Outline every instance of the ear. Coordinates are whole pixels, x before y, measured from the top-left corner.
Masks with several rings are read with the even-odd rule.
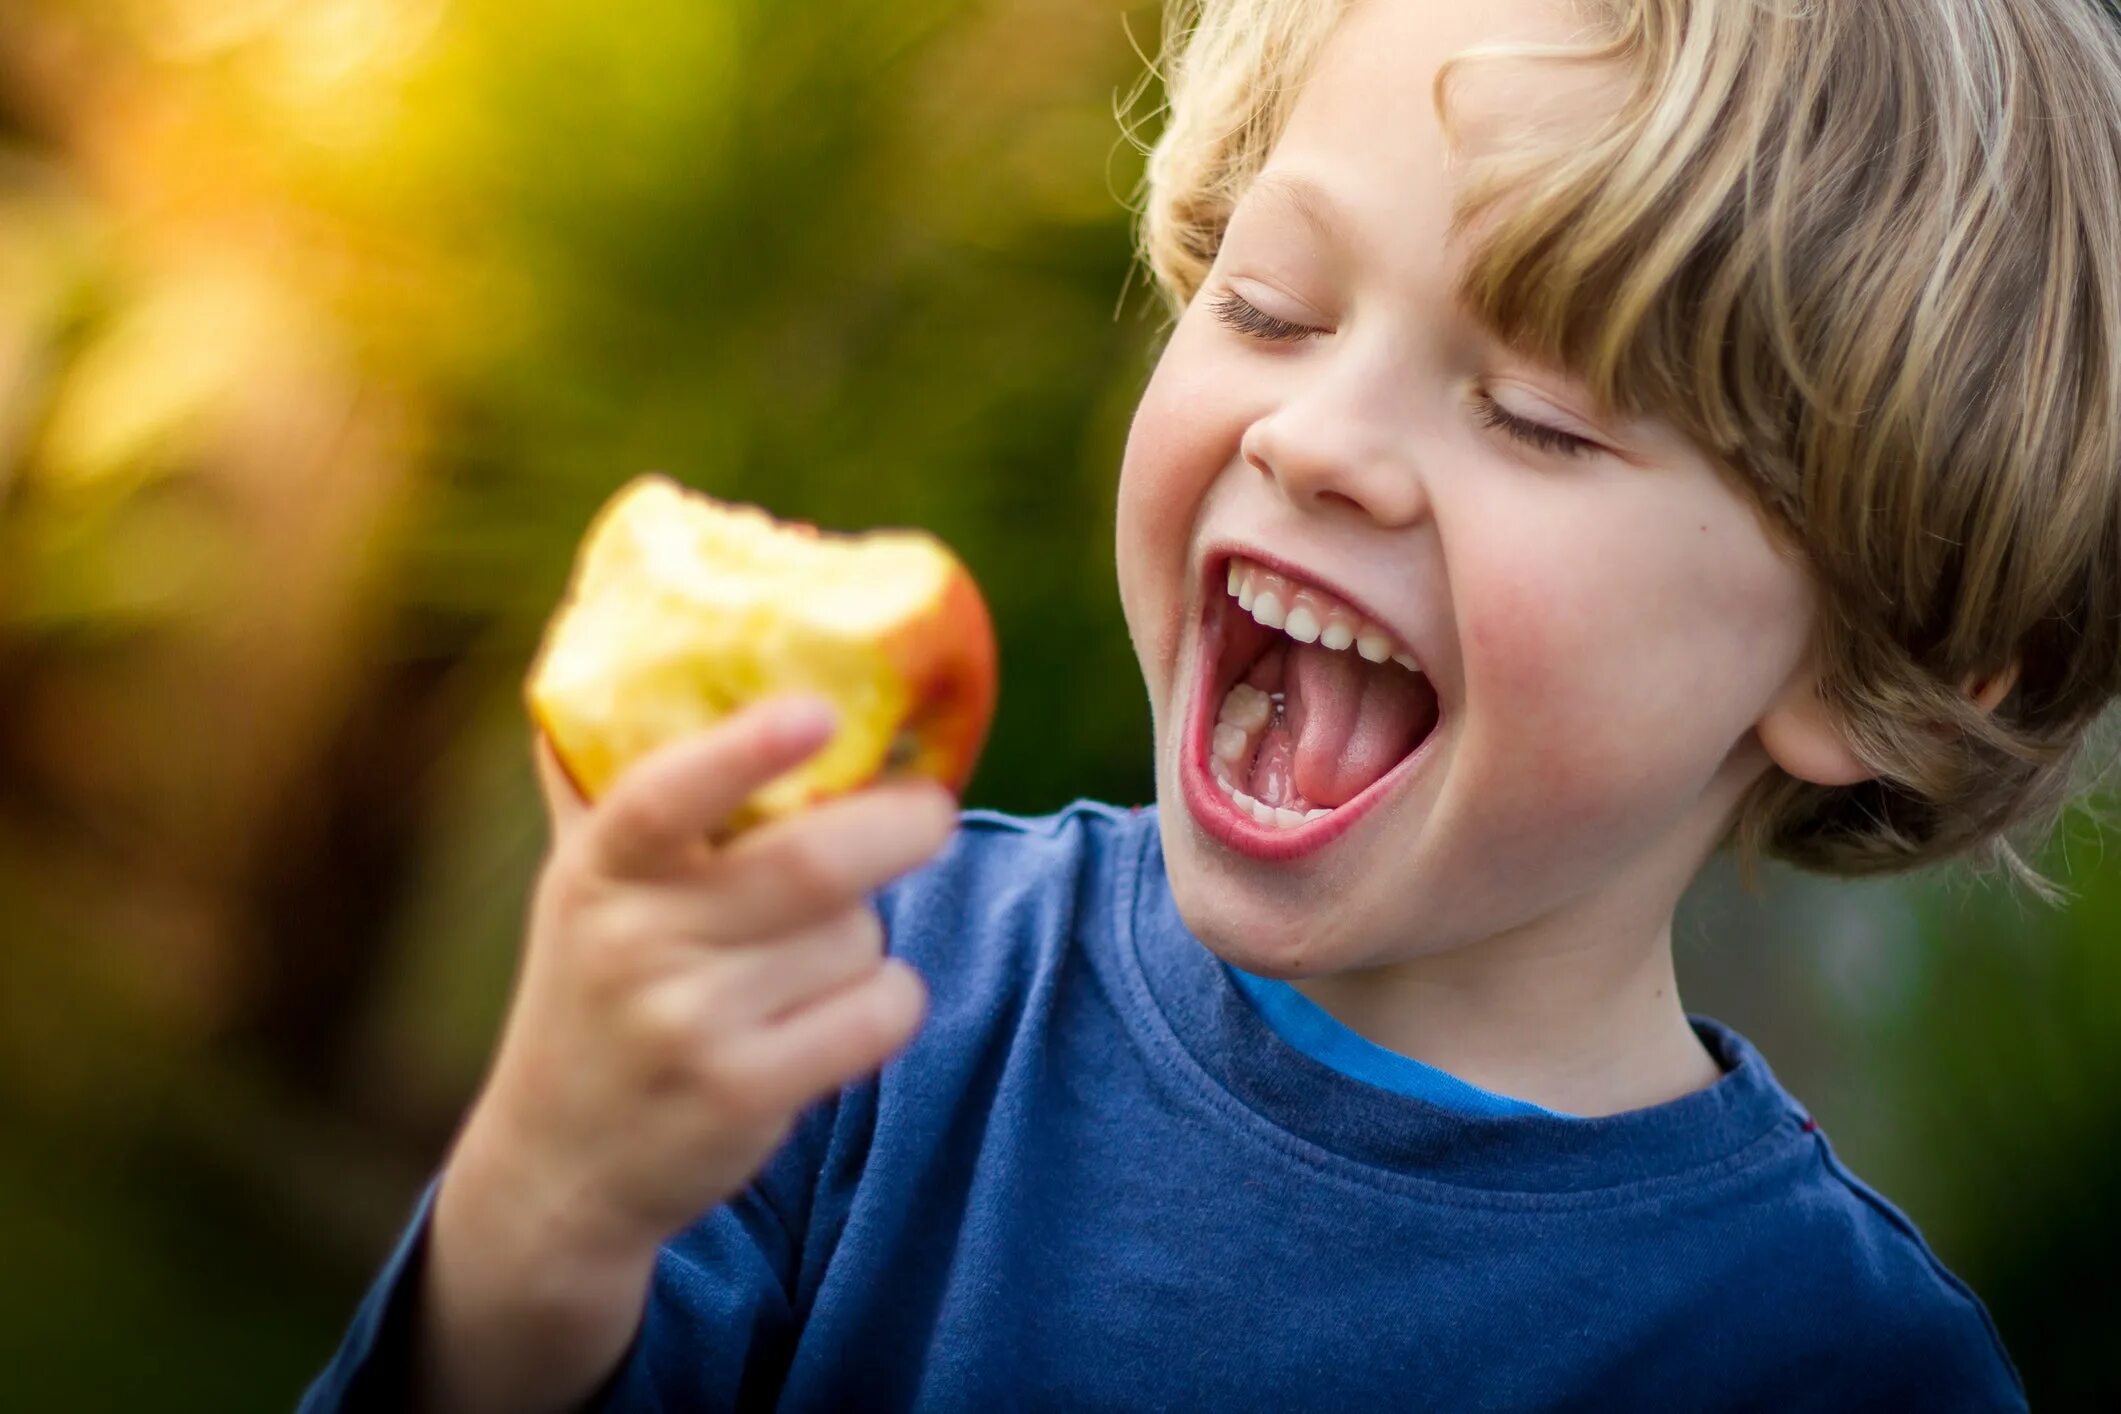
[[[1876,774],[1855,755],[1840,724],[1833,717],[1818,690],[1816,671],[1808,661],[1788,682],[1756,725],[1756,734],[1774,763],[1796,779],[1824,786],[1846,786],[1871,778]]]
[[[2014,657],[2007,667],[1985,679],[1969,678],[1964,686],[1967,692],[1984,712],[1992,712],[2017,682],[2021,665],[2020,660]]]
[[[1791,776],[1815,784],[1841,787],[1869,779],[1876,774],[1856,756],[1839,724],[1832,717],[1818,691],[1815,671],[1807,664],[1793,678],[1756,726],[1756,733],[1773,761]],[[2021,665],[2015,658],[2006,668],[1985,678],[1970,677],[1962,686],[1983,712],[1993,711],[2016,683]]]

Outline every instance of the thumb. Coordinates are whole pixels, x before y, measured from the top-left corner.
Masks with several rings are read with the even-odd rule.
[[[538,784],[551,826],[553,841],[557,843],[573,834],[588,817],[590,807],[574,784],[560,760],[549,738],[541,728],[533,728],[533,753]]]

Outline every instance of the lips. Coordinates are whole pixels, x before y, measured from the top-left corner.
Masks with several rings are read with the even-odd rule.
[[[1223,551],[1207,557],[1200,618],[1194,624],[1198,645],[1179,749],[1180,786],[1192,817],[1207,834],[1235,852],[1264,861],[1289,861],[1320,851],[1405,787],[1425,767],[1442,733],[1441,710],[1410,752],[1352,797],[1331,809],[1277,813],[1232,787],[1230,769],[1218,762],[1213,750],[1219,708],[1246,668],[1287,632],[1287,614],[1302,608],[1294,641],[1338,649],[1353,645],[1372,664],[1398,659],[1397,671],[1414,667],[1412,650],[1344,596],[1295,575],[1284,563],[1249,552],[1237,557]],[[1284,617],[1280,630],[1256,620],[1259,597],[1267,593],[1290,594],[1290,602],[1267,604],[1267,618]],[[1230,597],[1233,587],[1242,589],[1249,573],[1254,583],[1249,613]]]

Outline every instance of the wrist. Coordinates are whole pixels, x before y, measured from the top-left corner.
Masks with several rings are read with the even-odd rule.
[[[576,1231],[576,1216],[551,1201],[537,1181],[519,1182],[508,1153],[491,1148],[469,1127],[445,1167],[432,1210],[414,1360],[415,1408],[458,1411],[574,1409],[617,1366],[642,1321],[657,1245],[616,1242]]]
[[[480,1265],[504,1271],[511,1282],[528,1283],[532,1293],[555,1280],[564,1288],[608,1288],[637,1280],[645,1282],[661,1238],[622,1220],[594,1191],[587,1177],[545,1157],[510,1133],[506,1124],[482,1105],[477,1107],[451,1150],[438,1187],[435,1209],[436,1229],[447,1227],[481,1258]]]

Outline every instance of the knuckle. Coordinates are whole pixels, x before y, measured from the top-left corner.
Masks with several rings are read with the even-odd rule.
[[[703,1025],[697,1001],[688,988],[674,984],[638,988],[623,1013],[623,1041],[635,1074],[652,1090],[691,1082],[712,1059],[715,1038],[711,1027]]]
[[[540,906],[569,915],[584,908],[597,896],[599,878],[578,839],[555,844],[548,852],[536,882],[535,894]]]
[[[782,861],[780,870],[783,882],[791,891],[806,901],[829,898],[845,892],[846,884],[842,869],[827,846],[813,839],[806,838],[792,841]]]
[[[889,836],[897,845],[900,853],[915,859],[927,859],[945,845],[958,824],[955,799],[939,787],[918,789],[903,805],[892,822]]]
[[[652,945],[663,926],[653,905],[636,890],[623,890],[601,895],[590,909],[579,915],[572,934],[579,957],[580,977],[593,999],[608,1004],[628,1004],[652,965]]]
[[[944,789],[937,788],[927,792],[923,808],[924,839],[931,841],[931,850],[946,843],[957,827],[959,815],[958,804],[954,796]]]
[[[542,917],[533,928],[542,950],[552,955],[595,1010],[622,1005],[645,968],[645,942],[651,933],[649,915],[635,891],[609,887],[580,877],[554,881],[533,906]]]
[[[610,798],[606,805],[601,831],[608,854],[626,857],[639,852],[648,843],[676,838],[682,827],[677,809],[661,795],[637,790]]]
[[[691,1075],[693,1087],[701,1102],[730,1123],[742,1126],[752,1126],[770,1123],[780,1118],[780,1108],[766,1092],[760,1074],[732,1056],[724,1047],[703,1048],[696,1056]]]
[[[843,929],[835,929],[827,947],[811,966],[810,1000],[821,1001],[839,996],[861,986],[881,962],[880,947],[858,933]]]
[[[873,908],[863,905],[851,910],[840,918],[836,931],[845,950],[866,959],[879,958],[883,951],[885,935],[881,919]]]
[[[583,996],[588,1007],[601,1014],[624,1014],[632,1005],[640,984],[639,970],[630,951],[613,938],[594,940],[584,947],[578,973]]]
[[[705,1042],[711,1043],[734,1027],[743,1024],[748,1012],[742,995],[747,980],[740,974],[732,976],[728,968],[705,967],[694,976],[693,985],[696,990],[695,1023]]]
[[[888,1047],[897,1037],[896,1009],[889,1000],[886,968],[880,961],[867,968],[850,986],[854,1003],[845,1009],[842,1028],[842,1039],[852,1053],[858,1054],[865,1065]]]
[[[898,1040],[898,1028],[890,1010],[882,1004],[874,975],[864,980],[864,1004],[851,1010],[846,1022],[846,1037],[851,1053],[858,1057],[863,1066],[874,1065]]]
[[[584,912],[583,935],[593,948],[605,952],[625,952],[637,947],[643,939],[653,936],[659,928],[655,910],[638,889],[625,888],[600,892]]]

